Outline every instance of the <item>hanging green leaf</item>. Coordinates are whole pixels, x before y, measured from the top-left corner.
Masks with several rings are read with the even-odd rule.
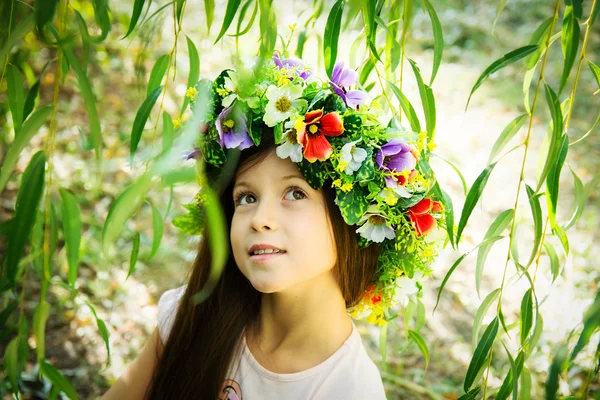
[[[381,61],[377,50],[376,41],[376,34],[377,26],[375,22],[376,10],[376,0],[366,0],[361,3],[361,9],[363,17],[368,48],[370,49],[371,53],[377,60]]]
[[[423,110],[426,122],[427,136],[428,142],[430,143],[434,141],[436,126],[436,116],[435,101],[432,90],[429,86],[424,83],[419,69],[415,62],[411,59],[407,58],[414,72],[422,103]]]
[[[14,28],[10,33],[4,44],[0,49],[0,65],[3,70],[5,65],[6,58],[9,52],[15,44],[20,43],[25,35],[34,29],[35,25],[35,14],[30,14],[20,21]]]
[[[199,78],[200,62],[198,50],[192,40],[186,35],[186,39],[187,43],[189,60],[189,71],[187,83],[187,88],[194,87],[196,84]],[[183,114],[185,110],[189,103],[190,99],[188,96],[185,96],[183,104],[181,108],[180,114]]]
[[[495,61],[487,67],[477,80],[470,93],[468,99],[465,109],[466,112],[470,99],[473,94],[490,75],[507,66],[525,57],[533,52],[538,49],[538,45],[528,45],[517,49],[506,54],[499,59]]]
[[[500,135],[496,140],[493,146],[488,160],[488,164],[492,162],[493,160],[500,152],[505,147],[521,128],[525,122],[528,115],[526,112],[511,121],[504,129]]]
[[[486,167],[477,178],[473,184],[467,195],[460,219],[456,236],[456,243],[459,243],[463,231],[473,210],[478,202],[484,190],[490,175],[497,162],[494,162]]]
[[[48,60],[45,64],[40,73],[36,81],[31,86],[29,90],[24,104],[23,117],[24,120],[27,119],[30,114],[33,110],[35,106],[35,101],[38,96],[40,84],[46,69],[53,60]]]
[[[479,340],[479,331],[481,327],[484,318],[489,308],[494,301],[499,297],[502,288],[498,288],[493,291],[489,293],[481,304],[476,312],[473,324],[472,331],[472,346],[473,352],[476,348],[477,344]]]
[[[444,45],[443,33],[442,28],[440,21],[432,4],[429,0],[423,0],[422,5],[426,8],[431,20],[432,24],[434,39],[434,55],[432,73],[429,84],[431,87],[435,78],[440,65],[443,53]]]
[[[466,197],[467,191],[467,184],[465,179],[462,173],[458,167],[453,163],[437,154],[432,153],[431,155],[436,158],[438,158],[445,162],[455,171],[459,178],[461,182],[463,189],[463,193]]]
[[[581,180],[577,175],[573,169],[568,165],[569,169],[570,169],[573,176],[574,182],[574,201],[573,208],[570,214],[571,216],[567,224],[562,228],[566,231],[574,225],[580,218],[585,208],[587,197],[585,189],[583,184]]]
[[[98,318],[96,311],[92,304],[86,303],[92,312],[96,320],[99,332],[105,344],[107,351],[107,361],[106,366],[110,365],[111,361],[110,360],[111,355],[110,354],[109,333],[105,323],[102,319]]]
[[[540,244],[542,239],[542,231],[543,227],[542,216],[542,212],[540,204],[539,199],[533,190],[530,186],[526,184],[526,189],[530,205],[532,212],[534,224],[534,242],[530,256],[528,262],[523,266],[526,270],[532,263],[537,253]]]
[[[153,90],[160,86],[167,70],[169,65],[170,58],[168,54],[165,54],[158,58],[153,67],[150,76],[148,84],[146,96],[149,96]]]
[[[228,0],[224,18],[221,30],[217,36],[217,38],[214,43],[215,44],[222,38],[227,31],[233,20],[240,6],[241,0]]]
[[[131,164],[133,164],[133,158],[135,154],[144,129],[145,125],[153,107],[155,104],[162,90],[162,86],[155,88],[145,100],[138,110],[133,125],[131,135],[130,152]]]
[[[50,310],[50,305],[43,299],[41,299],[35,310],[33,320],[33,328],[36,345],[37,360],[39,364],[44,361],[45,355],[45,333],[46,323],[49,316]]]
[[[327,75],[331,78],[334,65],[336,61],[341,22],[345,4],[344,0],[337,0],[329,13],[325,27],[323,45],[324,62]]]
[[[128,273],[126,279],[135,271],[135,269],[139,253],[140,243],[140,233],[139,231],[135,233],[132,249],[130,256],[129,266]]]
[[[406,96],[402,92],[399,88],[390,81],[387,81],[391,88],[393,93],[397,98],[410,124],[411,128],[414,132],[421,133],[421,128],[420,123],[417,115],[412,105]]]
[[[163,125],[162,148],[162,154],[166,154],[170,152],[172,148],[174,139],[174,129],[173,122],[169,114],[165,111],[163,111]]]
[[[546,98],[548,106],[549,107],[552,119],[552,128],[548,153],[544,166],[538,180],[537,186],[535,192],[539,191],[543,182],[545,181],[550,169],[555,163],[562,145],[563,117],[559,101],[557,96],[550,86],[545,83]]]
[[[565,370],[567,366],[568,348],[566,344],[559,344],[553,353],[553,358],[548,373],[548,377],[546,381],[545,392],[546,399],[549,400],[557,399],[557,393],[559,386],[560,374]]]
[[[575,17],[572,6],[567,6],[565,10],[562,26],[561,47],[565,59],[558,93],[561,93],[567,80],[575,60],[579,46],[580,32],[579,24]]]
[[[260,42],[259,55],[264,59],[270,58],[272,56],[276,43],[278,35],[277,32],[277,20],[273,9],[269,0],[259,0],[260,18],[259,22],[260,30]]]
[[[45,40],[44,27],[49,23],[51,23],[56,11],[57,6],[59,2],[58,0],[35,0],[34,5],[35,9],[35,13],[36,25],[41,37]]]
[[[164,230],[164,224],[162,216],[155,206],[152,205],[152,212],[153,232],[153,236],[152,249],[150,254],[147,259],[147,261],[150,261],[158,251],[163,234]]]
[[[78,270],[80,243],[82,230],[80,210],[76,200],[73,194],[64,188],[60,188],[61,204],[61,211],[65,242],[67,253],[67,257],[69,268],[68,280],[70,285],[74,288]]]
[[[544,241],[543,245],[546,252],[550,260],[550,264],[552,276],[552,283],[554,283],[560,272],[560,268],[558,256],[556,251],[551,243]]]
[[[594,91],[594,95],[600,92],[600,67],[598,67],[595,63],[588,59],[586,59],[586,60],[591,71],[598,85],[599,89],[595,92]]]
[[[135,27],[138,21],[145,4],[145,0],[135,0],[132,15],[131,13],[131,18],[129,27],[127,32],[123,38],[122,39],[126,38],[131,34]]]
[[[2,164],[2,168],[0,170],[0,192],[2,192],[6,185],[23,149],[24,149],[31,139],[39,130],[49,117],[53,106],[47,105],[36,110],[23,124],[20,133],[14,140],[7,152]]]
[[[181,20],[183,11],[183,7],[186,0],[176,0],[176,15],[177,23],[180,27],[181,25]]]
[[[40,370],[43,375],[54,385],[59,388],[61,392],[65,393],[68,398],[74,400],[78,399],[78,397],[70,382],[53,366],[46,360],[42,361],[44,362],[40,362]]]
[[[109,0],[94,0],[93,4],[95,12],[95,19],[98,25],[101,29],[101,36],[95,39],[96,42],[101,42],[105,40],[107,36],[111,29],[111,22],[109,14]]]
[[[491,35],[494,36],[494,33],[495,27],[499,19],[499,18],[503,11],[505,7],[508,0],[500,0],[496,9],[496,15],[493,22],[492,26]]]
[[[425,372],[427,370],[430,358],[428,347],[422,337],[416,332],[412,330],[408,330],[408,333],[411,339],[412,340],[416,343],[420,351],[423,355],[425,359],[426,364],[425,368]]]
[[[560,150],[558,154],[558,158],[554,159],[553,163],[550,167],[549,172],[547,177],[546,188],[549,219],[552,226],[556,225],[556,216],[559,186],[560,174],[566,158],[568,150],[568,136],[564,134],[561,139]]]
[[[46,159],[44,151],[38,151],[31,159],[27,167],[22,176],[17,196],[13,221],[13,232],[8,238],[4,259],[5,276],[11,286],[15,285],[17,280],[18,264],[22,256],[26,244],[29,240],[43,193],[45,178],[45,167]]]
[[[24,119],[24,108],[25,96],[23,76],[17,67],[12,64],[9,64],[7,69],[8,103],[11,111],[13,123],[15,131],[15,136],[19,136],[19,131]]]
[[[530,287],[525,293],[523,297],[521,302],[520,317],[520,342],[521,346],[523,346],[528,337],[532,327],[533,323],[533,297],[532,290]]]
[[[489,238],[501,235],[508,225],[514,218],[514,209],[507,209],[498,215],[488,229],[484,237],[484,241]],[[481,280],[483,273],[483,271],[488,254],[492,247],[493,243],[488,243],[488,244],[479,248],[477,256],[476,269],[476,288],[478,296],[480,296]]]
[[[566,254],[568,256],[570,248],[569,241],[567,236],[565,232],[560,225],[556,224],[557,225],[551,226],[552,234],[557,237],[561,243]]]
[[[484,332],[481,339],[478,344],[470,363],[466,374],[463,387],[466,393],[470,390],[475,382],[475,379],[486,362],[489,356],[490,350],[497,334],[499,325],[498,317],[493,319]]]
[[[214,14],[215,4],[214,0],[204,0],[206,18],[207,22],[207,30],[210,35],[210,31],[214,18]]]

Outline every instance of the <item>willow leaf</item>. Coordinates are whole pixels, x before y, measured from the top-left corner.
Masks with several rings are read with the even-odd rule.
[[[149,96],[153,90],[160,86],[167,70],[169,65],[170,59],[169,55],[165,54],[158,58],[153,67],[151,71],[150,77],[148,83],[147,92],[146,96]]]
[[[63,228],[67,253],[67,259],[69,267],[68,280],[70,285],[74,288],[78,270],[80,244],[82,229],[80,210],[74,195],[64,188],[60,188],[61,206],[61,212]]]
[[[550,264],[552,276],[552,283],[554,283],[560,272],[560,268],[558,256],[556,251],[551,243],[544,241],[543,245],[546,252],[550,260]]]
[[[534,242],[532,250],[528,261],[524,267],[526,269],[531,265],[534,259],[542,239],[542,231],[543,227],[542,216],[542,212],[539,200],[532,188],[526,184],[526,189],[532,213],[534,224]]]
[[[128,30],[124,37],[121,39],[124,39],[128,37],[133,31],[138,21],[145,4],[145,0],[135,0],[130,22]]]
[[[215,44],[222,38],[228,29],[232,22],[240,6],[241,0],[228,0],[221,30],[217,36],[217,38],[214,43]]]
[[[419,69],[415,62],[411,59],[407,58],[414,72],[422,103],[424,115],[426,120],[427,138],[429,142],[433,142],[434,140],[436,125],[436,115],[435,102],[431,88],[424,83]]]
[[[344,0],[338,0],[332,8],[328,16],[323,37],[323,46],[324,62],[327,75],[331,77],[334,65],[336,61],[341,22],[345,4]]]
[[[431,87],[435,78],[439,68],[443,54],[444,45],[443,32],[441,24],[436,12],[430,0],[423,0],[423,6],[426,8],[432,23],[432,26],[434,38],[434,53],[432,73],[429,84]]]
[[[467,392],[471,389],[475,381],[475,379],[486,362],[491,348],[498,331],[498,319],[497,317],[493,319],[484,332],[481,339],[478,344],[470,363],[464,381],[463,389]]]
[[[484,237],[484,241],[490,237],[499,236],[513,219],[514,215],[514,209],[507,209],[498,215],[488,229]],[[476,289],[479,297],[480,294],[481,280],[485,264],[488,254],[492,247],[493,243],[489,243],[480,247],[477,254],[476,271]]]
[[[131,134],[130,153],[131,162],[133,165],[133,158],[135,154],[144,129],[145,125],[153,107],[157,100],[162,90],[162,86],[155,88],[145,100],[138,110],[134,121]]]
[[[516,134],[525,122],[528,115],[526,112],[511,121],[504,129],[500,135],[497,139],[493,146],[488,160],[488,164],[492,162],[493,160],[502,150],[510,141]]]
[[[24,114],[25,93],[24,88],[24,82],[22,74],[16,66],[12,64],[9,64],[7,74],[8,103],[11,111],[13,123],[15,131],[15,136],[18,136],[20,128],[23,122]]]
[[[479,339],[479,331],[481,327],[484,318],[489,308],[494,301],[498,298],[500,294],[501,288],[498,288],[493,291],[489,293],[481,304],[476,312],[473,324],[472,331],[472,347],[473,351],[475,350]]]
[[[575,60],[577,53],[579,44],[580,32],[579,24],[575,17],[572,6],[567,6],[565,12],[563,20],[561,42],[562,51],[565,59],[564,62],[563,71],[560,82],[559,96],[562,91],[567,80]]]

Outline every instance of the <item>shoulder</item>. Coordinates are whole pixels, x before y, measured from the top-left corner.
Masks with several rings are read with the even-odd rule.
[[[187,284],[182,285],[182,286],[165,291],[160,297],[158,303],[158,311],[157,322],[159,334],[163,344],[167,341],[170,330],[174,321],[180,299],[184,293],[187,286]]]

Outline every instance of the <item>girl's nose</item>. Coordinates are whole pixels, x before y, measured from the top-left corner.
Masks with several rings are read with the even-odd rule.
[[[279,224],[278,219],[278,209],[275,201],[269,201],[263,199],[257,206],[251,221],[251,228],[256,231],[269,230],[274,230],[278,229]]]

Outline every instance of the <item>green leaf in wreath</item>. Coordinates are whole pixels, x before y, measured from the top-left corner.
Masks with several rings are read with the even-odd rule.
[[[217,141],[211,140],[202,140],[198,143],[200,144],[200,148],[205,160],[209,163],[215,165],[220,165],[224,163],[226,159],[225,153],[223,149]]]
[[[305,179],[313,189],[318,190],[323,186],[326,176],[326,172],[322,162],[316,161],[312,163],[303,158],[301,162],[297,164],[299,168],[303,175]]]
[[[182,205],[188,210],[187,214],[180,215],[172,220],[173,225],[179,229],[186,234],[191,235],[199,235],[203,232],[204,226],[205,217],[203,209],[201,205],[191,203]]]
[[[338,189],[336,199],[342,215],[346,223],[350,225],[355,225],[365,213],[368,207],[370,202],[367,198],[368,192],[365,188],[360,187],[359,185],[355,185],[353,189],[348,192],[344,192]]]
[[[375,168],[374,163],[372,157],[373,147],[369,147],[365,149],[367,152],[367,157],[361,166],[356,172],[356,181],[372,181],[375,177]]]

